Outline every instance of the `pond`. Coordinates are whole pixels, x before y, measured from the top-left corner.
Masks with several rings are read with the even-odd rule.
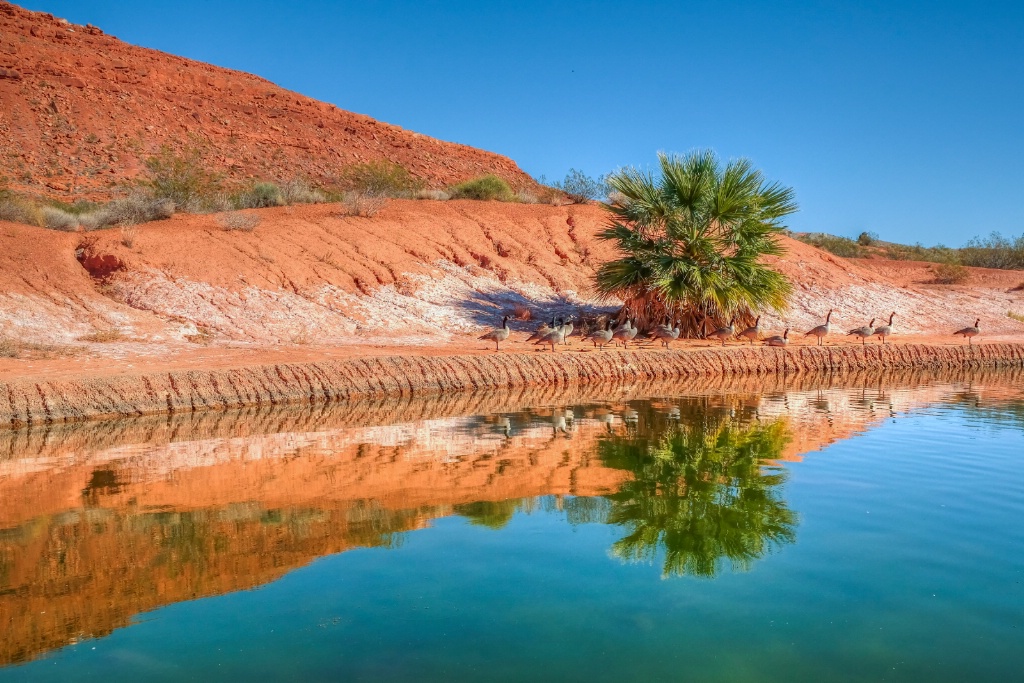
[[[187,416],[65,426],[0,434],[0,680],[232,680],[768,680],[1013,680],[1024,670],[1024,378],[1018,370],[977,374],[778,378],[555,390]]]

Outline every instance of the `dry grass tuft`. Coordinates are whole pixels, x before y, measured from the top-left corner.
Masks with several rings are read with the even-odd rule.
[[[121,244],[127,248],[133,248],[137,232],[135,226],[126,225],[121,227],[121,238],[120,240]]]
[[[123,341],[127,339],[121,330],[117,328],[110,328],[112,329],[100,330],[78,338],[81,341],[100,343],[109,343]]]
[[[70,357],[79,354],[81,349],[74,346],[66,345],[42,344],[15,340],[8,337],[0,337],[0,358],[21,358],[48,359],[58,357]]]
[[[255,214],[240,212],[230,212],[218,216],[217,221],[221,228],[226,231],[234,231],[251,232],[261,223],[261,217]]]
[[[1019,314],[1012,311],[1008,311],[1007,316],[1015,321],[1024,323],[1024,314]]]
[[[351,191],[344,193],[342,198],[343,216],[373,217],[387,204],[387,198],[381,195],[372,194],[364,192]]]
[[[522,303],[518,303],[513,306],[512,313],[512,319],[519,321],[527,321],[532,320],[533,316],[532,311],[529,307]]]

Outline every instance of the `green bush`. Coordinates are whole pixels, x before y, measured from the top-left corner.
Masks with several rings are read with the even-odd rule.
[[[599,176],[595,178],[588,176],[583,172],[575,168],[571,168],[563,181],[557,181],[551,186],[563,193],[574,204],[584,204],[594,200],[602,199],[608,196],[609,190],[604,176]]]
[[[178,209],[189,212],[199,212],[213,208],[219,208],[217,199],[222,199],[221,188],[222,179],[220,175],[209,170],[204,165],[201,152],[194,148],[179,153],[169,146],[164,146],[159,153],[144,160],[145,177],[140,183],[153,199],[170,199]]]
[[[273,182],[256,182],[248,188],[240,192],[233,197],[232,202],[236,209],[250,209],[283,206],[285,202],[281,188]]]
[[[1004,269],[1024,269],[1024,234],[1017,238],[1007,238],[994,231],[988,238],[975,238],[969,241],[965,247],[959,250],[961,261],[966,265],[980,267]]]
[[[859,258],[864,256],[864,249],[854,240],[825,233],[806,233],[804,234],[795,234],[794,237],[798,240],[841,257],[850,258]]]
[[[506,181],[492,174],[488,174],[450,187],[450,194],[452,199],[459,199],[511,201],[516,197]]]
[[[395,163],[387,161],[379,161],[359,164],[347,167],[340,176],[339,185],[343,191],[375,196],[399,198],[411,196],[424,187],[423,181],[409,173],[407,169]]]
[[[878,235],[872,232],[865,231],[860,233],[857,239],[857,243],[861,246],[866,246],[864,247],[872,246],[879,240]]]

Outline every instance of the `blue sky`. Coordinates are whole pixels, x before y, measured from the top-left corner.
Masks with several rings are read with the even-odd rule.
[[[506,154],[532,175],[559,179],[572,166],[595,175],[626,165],[650,166],[659,150],[677,152],[710,146],[724,157],[748,156],[772,178],[794,187],[802,209],[790,222],[791,227],[853,236],[866,229],[892,240],[959,245],[971,237],[997,230],[1009,235],[1024,234],[1024,48],[1024,3],[968,2],[563,2],[372,2],[197,0],[34,0],[20,3],[80,23],[92,23],[128,42],[260,75],[289,89],[426,134]]]

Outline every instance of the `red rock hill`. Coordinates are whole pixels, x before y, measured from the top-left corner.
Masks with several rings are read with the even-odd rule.
[[[65,198],[84,195],[102,199],[141,170],[140,159],[166,145],[177,148],[198,147],[205,151],[207,164],[235,180],[253,178],[285,180],[299,175],[318,183],[328,182],[349,164],[381,160],[395,161],[436,188],[489,172],[501,176],[518,188],[533,182],[511,159],[467,146],[437,140],[291,92],[258,77],[127,44],[91,25],[79,26],[48,14],[32,12],[0,0],[0,168],[15,189]]]

